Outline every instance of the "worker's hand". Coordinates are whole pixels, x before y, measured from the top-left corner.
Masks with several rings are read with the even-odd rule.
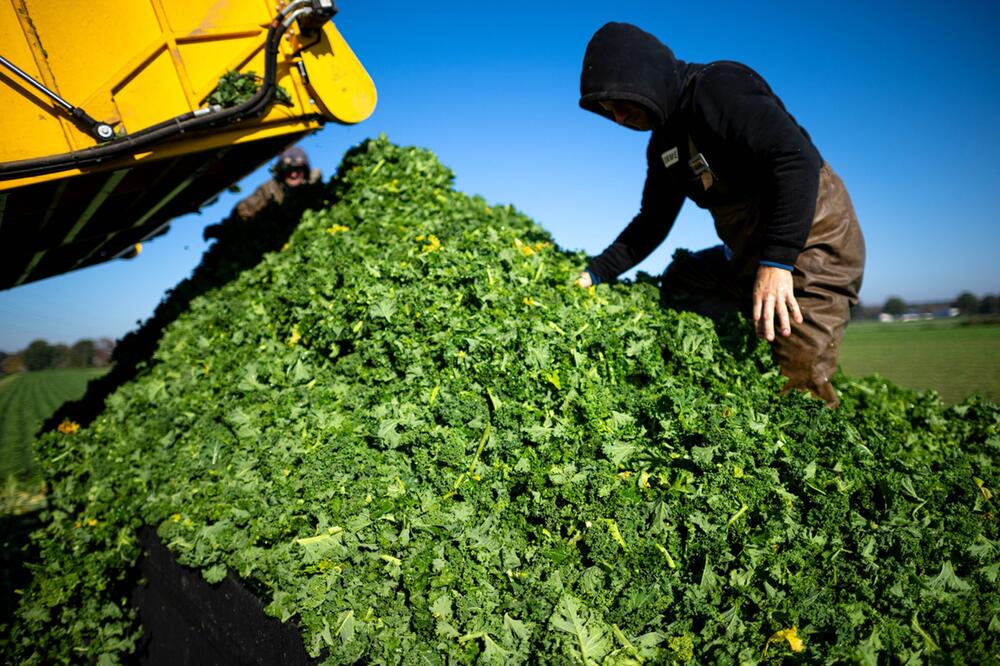
[[[594,285],[593,284],[590,273],[586,271],[582,271],[579,276],[575,282],[576,285],[582,288],[587,288]]]
[[[791,334],[791,320],[800,325],[804,321],[793,291],[792,272],[782,268],[760,265],[757,272],[753,292],[753,319],[757,335],[771,341],[775,339],[775,317],[777,317],[780,334],[786,337]]]

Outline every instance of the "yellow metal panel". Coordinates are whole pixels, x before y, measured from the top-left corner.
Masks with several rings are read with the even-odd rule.
[[[52,102],[17,79],[5,69],[0,68],[0,108],[2,108],[4,141],[0,141],[0,162],[64,152],[66,148],[66,140]],[[0,43],[3,55],[38,81],[40,74],[16,14],[9,10],[0,13]],[[31,137],[31,143],[26,142]]]
[[[61,96],[79,106],[95,92],[108,76],[117,71],[136,54],[149,46],[163,41],[160,27],[149,3],[133,0],[114,2],[107,0],[23,0],[38,34]]]
[[[303,52],[302,57],[309,79],[308,84],[313,98],[326,115],[344,123],[358,123],[369,117],[374,110],[376,102],[376,89],[370,77],[333,24],[328,22],[324,27],[321,41]]]
[[[179,37],[201,34],[220,27],[245,26],[251,25],[266,26],[277,12],[275,8],[279,3],[262,0],[242,0],[238,2],[223,0],[193,2],[189,0],[158,0],[168,20],[170,30]]]
[[[164,49],[117,90],[114,94],[114,99],[129,132],[134,132],[190,110],[183,90],[179,82],[170,53]]]
[[[199,101],[194,98],[194,93],[183,62],[178,52],[175,37],[170,30],[166,15],[159,0],[151,0],[163,37],[164,43],[171,58],[171,62],[179,79],[180,84],[187,103],[188,109],[192,110],[197,107]]]

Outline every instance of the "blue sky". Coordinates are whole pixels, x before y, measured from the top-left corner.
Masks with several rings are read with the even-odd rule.
[[[637,210],[644,172],[645,135],[619,127],[577,107],[580,62],[588,39],[604,23],[612,20],[636,23],[671,46],[680,59],[697,62],[729,58],[747,63],[766,78],[848,186],[866,236],[868,259],[862,302],[878,305],[894,294],[910,301],[950,299],[965,289],[979,295],[1000,292],[1000,227],[996,220],[1000,145],[1000,51],[993,36],[1000,10],[991,2],[758,2],[672,3],[650,2],[385,2],[341,0],[337,24],[376,82],[380,101],[372,118],[355,127],[331,125],[302,143],[326,177],[333,173],[345,150],[367,137],[385,132],[393,142],[430,148],[456,173],[456,187],[496,203],[511,203],[546,227],[562,247],[596,253],[609,244]],[[175,221],[169,234],[146,244],[141,255],[0,292],[0,350],[15,351],[37,338],[70,343],[82,337],[119,337],[147,317],[168,289],[192,272],[205,249],[201,229],[226,215],[241,195],[224,194],[214,206]],[[717,243],[708,214],[687,202],[668,240],[638,268],[658,274],[678,246],[696,249]],[[241,182],[244,195],[268,177],[265,166]]]

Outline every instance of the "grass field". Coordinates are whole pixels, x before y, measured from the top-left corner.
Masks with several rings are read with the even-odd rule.
[[[848,376],[859,377],[877,374],[905,388],[937,391],[945,402],[955,404],[975,393],[1000,403],[1000,325],[993,323],[970,324],[959,320],[932,320],[913,322],[852,322],[846,331],[840,362],[843,372]]]
[[[106,368],[53,370],[13,375],[0,381],[0,480],[13,475],[29,478],[33,476],[34,466],[31,444],[38,427],[66,401],[78,399],[84,394],[88,381],[106,372]]]

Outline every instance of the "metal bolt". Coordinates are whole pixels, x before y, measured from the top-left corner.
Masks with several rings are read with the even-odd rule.
[[[111,139],[114,135],[114,131],[109,125],[105,124],[98,124],[96,127],[96,131],[99,138],[104,139]]]

